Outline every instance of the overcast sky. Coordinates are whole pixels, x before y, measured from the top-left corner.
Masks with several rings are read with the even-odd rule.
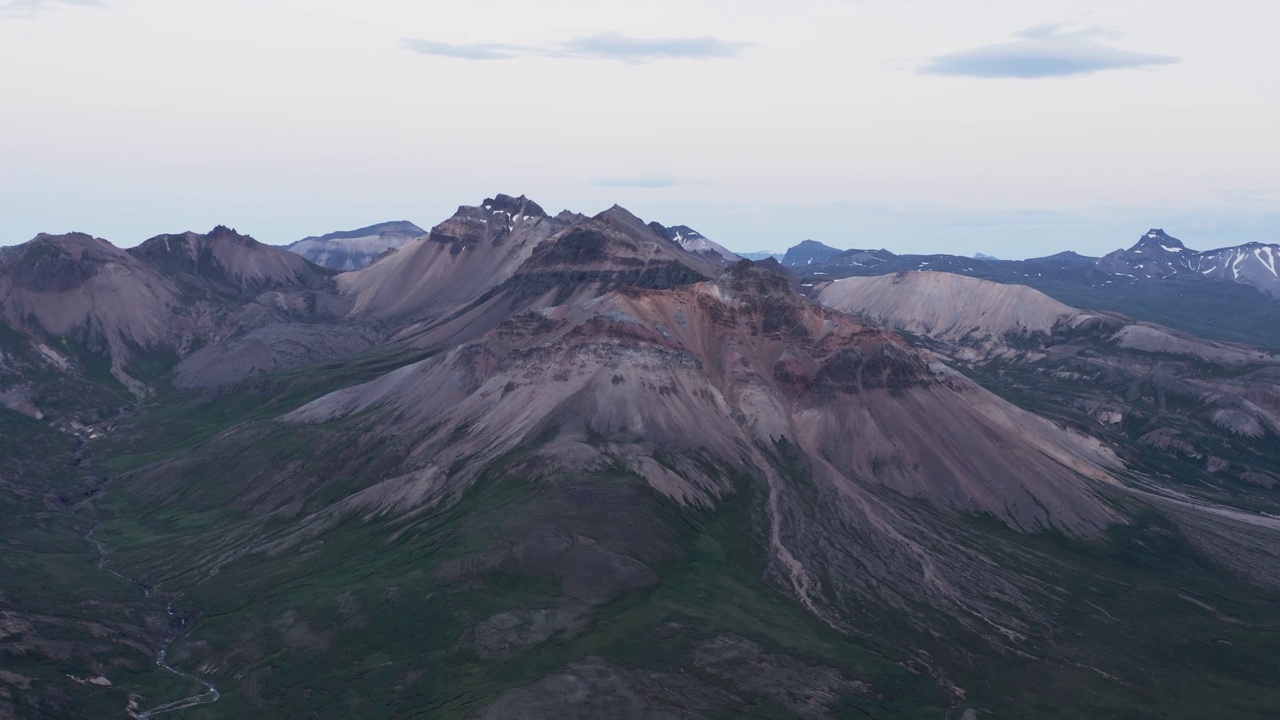
[[[1161,227],[1199,249],[1251,241],[1280,242],[1280,44],[1275,41],[1280,5],[1262,0],[1112,0],[1105,2],[1018,0],[677,0],[471,0],[464,2],[392,0],[0,0],[0,244],[23,242],[39,232],[85,231],[128,247],[158,233],[229,225],[271,244],[397,218],[428,226],[494,193],[527,194],[552,212],[567,208],[591,214],[617,202],[648,220],[689,225],[735,250],[783,249],[807,237],[835,246],[1022,257],[1073,249],[1096,254],[1131,244],[1150,227]]]

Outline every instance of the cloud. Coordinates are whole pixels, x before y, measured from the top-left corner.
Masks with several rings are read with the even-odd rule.
[[[1101,41],[1120,39],[1121,33],[1098,27],[1067,30],[1057,23],[1044,23],[1013,34],[1014,41],[940,55],[930,59],[927,64],[917,69],[919,73],[959,77],[1000,78],[1034,78],[1075,76],[1111,70],[1137,68],[1174,64],[1180,61],[1177,57],[1121,50]]]
[[[593,185],[598,187],[619,188],[660,189],[674,187],[682,184],[679,180],[663,177],[633,177],[631,178],[603,178],[592,181]]]
[[[421,54],[475,60],[509,59],[530,53],[532,48],[494,43],[456,44],[418,39],[404,39],[400,45],[404,48]]]
[[[750,44],[723,40],[709,36],[686,38],[640,38],[627,36],[619,33],[602,33],[572,38],[561,45],[560,51],[564,57],[574,57],[621,60],[628,62],[645,62],[658,59],[704,59],[734,57]]]
[[[101,0],[0,0],[0,17],[21,18],[32,18],[42,11],[48,9],[61,6],[99,7],[106,7],[106,3]]]
[[[422,54],[472,60],[504,60],[525,57],[613,60],[631,64],[637,64],[666,59],[709,59],[734,57],[751,44],[729,41],[709,36],[685,38],[648,38],[634,37],[614,32],[609,32],[571,38],[561,42],[543,46],[518,45],[499,43],[476,43],[456,44],[430,40],[410,38],[402,40],[401,47]]]

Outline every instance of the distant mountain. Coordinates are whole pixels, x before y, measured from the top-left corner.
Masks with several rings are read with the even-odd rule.
[[[805,240],[787,250],[781,261],[783,265],[792,269],[807,267],[823,262],[842,253],[843,251],[812,240]]]
[[[1210,279],[1227,280],[1250,285],[1274,297],[1280,298],[1280,277],[1277,273],[1277,263],[1280,259],[1280,245],[1272,244],[1250,243],[1245,245],[1200,252],[1191,269]]]
[[[887,275],[849,277],[827,284],[816,297],[824,305],[915,334],[951,341],[973,338],[983,340],[1050,332],[1059,324],[1073,322],[1081,312],[1024,285],[996,283],[960,275],[938,272],[910,272]]]
[[[1000,282],[1029,285],[1065,303],[1084,308],[1115,311],[1216,339],[1280,347],[1280,305],[1270,298],[1280,299],[1280,284],[1274,262],[1280,258],[1280,246],[1254,243],[1204,252],[1192,250],[1160,229],[1151,229],[1130,249],[1116,251],[1100,259],[1069,252],[1024,260],[1000,260],[986,256],[980,259],[946,254],[899,255],[886,250],[850,249],[811,263],[806,261],[816,244],[808,240],[790,249],[791,266],[805,276],[810,287],[835,278],[917,271],[947,272]]]
[[[681,225],[666,227],[656,222],[652,222],[648,225],[656,232],[690,252],[715,254],[727,261],[734,262],[743,259],[743,256],[734,253],[723,246],[710,240],[688,226]]]
[[[780,262],[785,257],[785,253],[781,252],[761,251],[737,253],[742,258],[754,261],[759,261],[772,258]]]
[[[1131,248],[1110,253],[1098,262],[1098,268],[1114,274],[1143,279],[1172,279],[1185,277],[1233,282],[1250,286],[1270,296],[1280,298],[1280,275],[1277,271],[1277,262],[1280,258],[1280,245],[1255,243],[1200,252],[1189,249],[1178,239],[1168,235],[1161,229],[1152,229]]]
[[[409,221],[393,221],[373,225],[350,231],[335,232],[320,236],[309,237],[289,245],[286,249],[301,255],[315,264],[341,271],[360,269],[366,267],[388,250],[400,247],[411,240],[426,235],[425,231]]]
[[[1121,315],[1081,310],[1065,305],[1029,287],[937,272],[911,272],[873,277],[850,277],[827,284],[817,297],[823,304],[925,338],[941,358],[999,393],[1017,398],[1082,427],[1093,426],[1115,447],[1158,450],[1180,463],[1172,473],[1186,482],[1233,486],[1246,494],[1258,486],[1280,486],[1280,461],[1274,452],[1276,433],[1280,431],[1280,354],[1232,344],[1210,342],[1154,324],[1137,322]]]
[[[886,250],[852,250],[838,251],[813,241],[804,241],[789,250],[783,264],[819,276],[837,277],[917,270],[936,270],[1020,282],[1035,277],[1069,279],[1091,285],[1125,282],[1129,280],[1219,280],[1246,285],[1280,299],[1280,245],[1255,243],[1201,252],[1187,248],[1182,242],[1159,229],[1151,229],[1129,249],[1115,251],[1101,258],[1093,258],[1070,252],[1025,260],[1005,261],[980,253],[973,258],[944,254],[922,255],[898,255]]]
[[[1150,324],[1132,322],[1127,318],[1072,308],[1026,285],[998,283],[951,273],[927,271],[844,278],[825,285],[816,297],[822,304],[918,335],[949,342],[981,346],[987,354],[998,356],[1011,342],[1022,338],[1087,331],[1105,337],[1117,346],[1153,353],[1187,357],[1224,366],[1246,366],[1253,363],[1280,364],[1280,356],[1255,349],[1211,343]],[[1280,428],[1280,412],[1273,421]]]

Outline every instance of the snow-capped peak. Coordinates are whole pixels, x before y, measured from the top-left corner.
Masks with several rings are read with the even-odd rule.
[[[1167,234],[1163,229],[1153,228],[1143,235],[1135,245],[1128,252],[1139,254],[1146,252],[1161,253],[1175,253],[1179,254],[1191,252],[1180,240]]]

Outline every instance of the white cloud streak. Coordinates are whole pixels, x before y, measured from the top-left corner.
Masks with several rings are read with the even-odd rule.
[[[501,43],[467,43],[457,44],[425,39],[407,38],[402,41],[401,47],[421,54],[471,60],[507,60],[525,57],[539,57],[565,59],[611,60],[632,64],[637,64],[667,59],[709,59],[735,57],[751,45],[708,36],[682,38],[636,37],[614,32],[607,32],[576,37],[557,43],[542,46],[520,45]]]
[[[21,18],[26,19],[33,18],[43,11],[57,7],[106,7],[105,3],[100,0],[0,0],[0,18]]]

